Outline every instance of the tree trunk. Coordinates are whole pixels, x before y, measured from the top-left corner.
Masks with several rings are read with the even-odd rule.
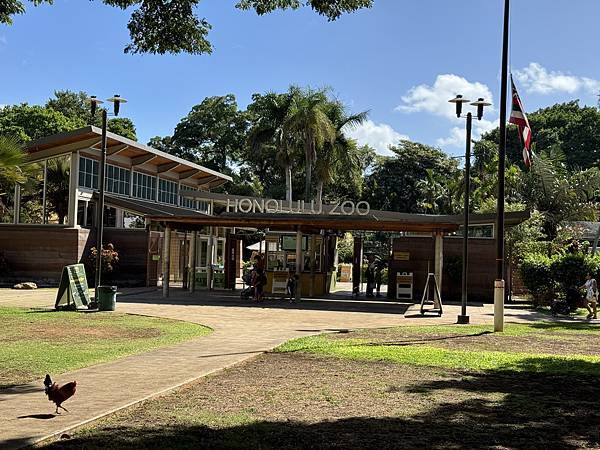
[[[322,199],[324,184],[322,180],[319,180],[318,184],[317,185],[317,200],[316,202],[319,207],[322,205]]]
[[[286,198],[287,202],[291,205],[293,192],[292,191],[292,178],[291,167],[292,166],[288,165],[285,167],[286,185]]]
[[[306,203],[310,203],[311,197],[312,172],[312,152],[310,143],[307,142],[305,146],[306,168],[306,174],[305,195],[305,199]]]

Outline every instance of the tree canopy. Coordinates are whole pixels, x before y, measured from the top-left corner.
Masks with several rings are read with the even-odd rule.
[[[212,52],[212,46],[207,37],[212,27],[206,19],[198,17],[195,11],[201,0],[100,0],[106,5],[124,9],[134,8],[127,26],[130,34],[131,42],[123,49],[127,53],[148,53],[155,54],[178,53],[203,54]],[[362,8],[370,8],[375,0],[240,0],[235,6],[242,10],[252,10],[261,16],[280,9],[298,9],[302,7],[308,7],[331,20],[336,20],[343,14],[352,12]],[[11,24],[13,15],[25,13],[24,0],[0,0],[0,23]],[[28,0],[35,6],[45,3],[51,5],[54,0]]]

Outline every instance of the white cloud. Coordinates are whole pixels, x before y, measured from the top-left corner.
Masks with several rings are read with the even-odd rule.
[[[414,87],[409,90],[406,95],[402,97],[402,104],[396,107],[396,110],[409,113],[418,112],[428,112],[435,115],[446,117],[450,119],[455,118],[455,106],[447,101],[456,96],[456,94],[462,94],[466,99],[475,100],[480,97],[485,98],[488,102],[493,103],[493,97],[491,91],[487,85],[477,82],[471,82],[464,78],[454,74],[442,74],[437,76],[433,86],[422,84]]]
[[[371,120],[366,120],[364,123],[354,128],[345,130],[345,134],[349,137],[354,139],[361,145],[368,145],[374,148],[380,155],[389,155],[393,154],[389,150],[389,146],[397,144],[401,140],[408,140],[409,137],[398,132],[389,125],[384,123],[377,124]]]
[[[571,94],[581,90],[596,94],[600,89],[600,80],[572,75],[558,71],[549,71],[538,63],[532,62],[526,67],[520,70],[515,71],[515,78],[529,93],[548,94],[563,92]]]
[[[450,136],[443,138],[439,138],[436,140],[436,144],[441,147],[464,147],[466,142],[466,128],[464,125],[453,127],[450,131]],[[498,126],[497,122],[484,119],[480,121],[475,119],[473,121],[472,139],[477,140],[485,133],[492,130]]]

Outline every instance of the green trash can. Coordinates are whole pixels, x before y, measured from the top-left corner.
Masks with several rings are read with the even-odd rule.
[[[116,307],[117,286],[98,286],[98,311],[115,311]]]

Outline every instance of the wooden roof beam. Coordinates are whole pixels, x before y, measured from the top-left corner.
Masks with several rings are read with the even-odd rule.
[[[156,158],[158,156],[151,153],[148,153],[143,155],[131,158],[132,166],[138,166],[148,162]]]
[[[129,145],[125,144],[121,144],[117,145],[111,146],[107,148],[107,155],[111,156],[119,153],[129,148]]]
[[[161,164],[157,166],[157,172],[159,173],[163,173],[173,169],[179,166],[181,164],[177,162],[171,162],[167,163]]]
[[[191,177],[197,173],[198,172],[196,169],[193,169],[179,173],[179,180],[183,180]]]

